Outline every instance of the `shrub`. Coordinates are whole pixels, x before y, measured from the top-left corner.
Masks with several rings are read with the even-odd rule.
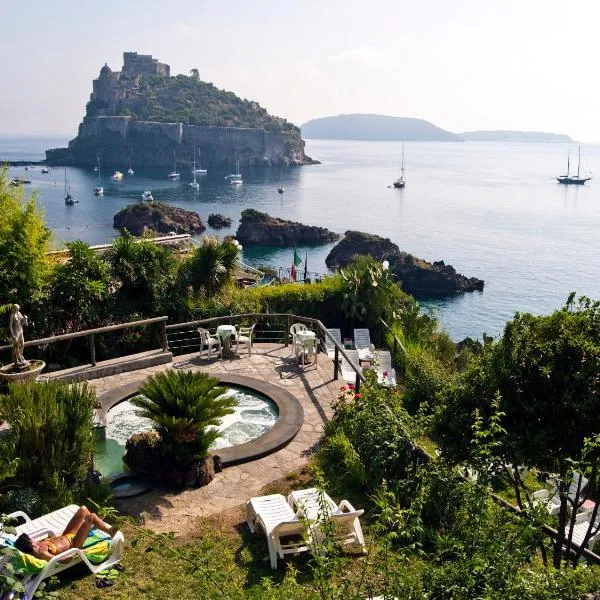
[[[42,492],[41,510],[52,510],[76,499],[85,487],[87,470],[92,449],[92,418],[96,397],[94,389],[85,383],[73,385],[56,382],[30,383],[22,385],[10,384],[8,394],[0,396],[0,416],[9,423],[11,442],[18,460],[15,478],[20,485]]]
[[[150,377],[140,389],[140,396],[132,399],[132,403],[140,409],[139,414],[155,422],[165,446],[165,451],[181,459],[201,458],[207,455],[209,447],[221,434],[214,428],[219,425],[219,418],[231,413],[236,401],[232,398],[223,396],[225,389],[218,386],[219,380],[204,373],[169,370]]]

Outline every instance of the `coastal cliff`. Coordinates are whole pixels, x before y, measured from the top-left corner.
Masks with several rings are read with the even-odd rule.
[[[405,252],[401,252],[398,246],[388,239],[378,236],[355,231],[347,231],[343,239],[332,248],[325,261],[329,268],[340,268],[346,266],[355,255],[369,255],[379,260],[388,260],[391,270],[406,292],[412,295],[421,297],[438,296],[447,296],[462,292],[483,291],[484,281],[473,277],[467,277],[458,273],[451,265],[446,265],[443,260],[430,263]]]
[[[201,81],[195,68],[190,76],[178,75],[171,78],[169,66],[147,55],[125,52],[123,69],[115,73],[105,64],[96,80],[77,137],[70,141],[68,147],[46,150],[47,164],[57,165],[94,166],[99,158],[103,166],[121,168],[131,162],[134,167],[172,168],[175,157],[179,166],[191,166],[196,148],[196,160],[203,168],[233,166],[238,159],[241,166],[299,165],[315,162],[304,154],[304,145],[299,128],[282,118],[271,115],[256,102],[241,99],[233,93],[218,89],[211,83]]]
[[[327,243],[339,239],[339,235],[323,227],[311,226],[274,217],[253,209],[247,209],[242,212],[239,226],[235,236],[242,244],[249,245],[276,246],[312,245]]]

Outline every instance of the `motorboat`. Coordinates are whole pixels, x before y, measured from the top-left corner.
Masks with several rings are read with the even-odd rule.
[[[50,168],[48,167],[42,167],[41,172],[43,174],[48,174],[50,172]]]
[[[115,181],[122,181],[123,177],[123,173],[117,170],[112,176],[111,179]]]
[[[143,192],[141,196],[142,201],[152,202],[153,200],[152,192],[149,190],[147,190]]]

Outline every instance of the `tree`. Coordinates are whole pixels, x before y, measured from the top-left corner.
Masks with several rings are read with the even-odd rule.
[[[196,68],[194,68],[190,70],[190,71],[192,79],[197,80],[199,80],[200,76],[199,75],[199,70]]]
[[[45,225],[42,212],[37,208],[35,194],[25,198],[22,186],[9,186],[8,169],[4,166],[0,171],[0,297],[3,303],[18,303],[27,310],[43,296],[50,265],[47,254],[52,235]]]
[[[75,241],[67,244],[70,254],[68,261],[56,267],[52,275],[50,285],[50,297],[53,314],[52,323],[54,333],[73,331],[93,325],[98,326],[99,313],[102,309],[103,301],[107,298],[110,275],[108,265],[85,243],[81,241]]]
[[[600,394],[600,304],[583,297],[576,302],[572,294],[564,307],[547,316],[518,314],[507,324],[501,339],[485,346],[482,353],[474,358],[449,388],[436,417],[435,434],[446,456],[456,460],[472,460],[470,438],[477,413],[485,420],[494,417],[494,399],[498,398],[498,409],[503,413],[502,426],[506,432],[496,450],[498,457],[510,473],[520,507],[525,508],[531,501],[520,479],[518,466],[523,465],[548,473],[555,473],[560,503],[558,519],[558,538],[554,543],[554,565],[561,565],[563,544],[570,545],[575,516],[584,499],[583,488],[569,498],[569,488],[578,471],[584,472],[596,490],[600,480],[600,457],[598,438],[600,431],[600,412],[597,407]],[[596,529],[590,524],[587,540]],[[597,506],[591,519],[592,524],[597,514]]]
[[[185,283],[190,286],[196,291],[208,297],[212,296],[219,292],[230,280],[238,261],[238,247],[228,240],[220,241],[216,238],[206,237],[200,246],[195,249],[192,255],[186,262],[183,269]]]
[[[167,448],[175,446],[179,449],[184,448],[183,456],[192,456],[199,458],[205,457],[210,446],[220,435],[216,428],[220,423],[220,418],[233,412],[233,407],[238,403],[232,397],[224,396],[225,388],[219,387],[219,380],[204,373],[169,370],[150,377],[140,389],[140,395],[132,399],[132,403],[140,409],[139,415],[154,421]]]

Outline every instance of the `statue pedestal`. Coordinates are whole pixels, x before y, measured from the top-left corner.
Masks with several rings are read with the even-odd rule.
[[[20,366],[16,366],[12,364],[0,368],[0,379],[9,383],[17,382],[22,383],[36,379],[45,367],[46,363],[41,360],[30,360],[28,365]]]

